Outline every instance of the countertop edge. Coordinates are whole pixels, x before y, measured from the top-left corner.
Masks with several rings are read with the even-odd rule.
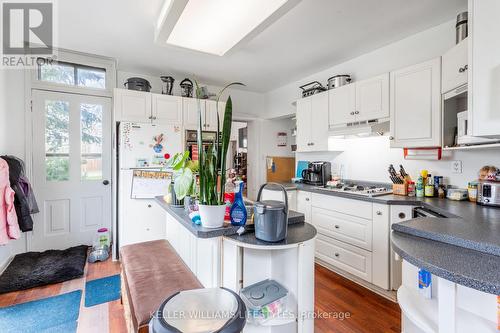
[[[417,257],[409,253],[398,244],[398,239],[394,240],[394,235],[398,236],[400,233],[402,236],[414,238],[413,241],[420,241],[418,236],[411,235],[395,231],[391,233],[391,244],[395,252],[403,258],[403,259],[416,266],[427,270],[431,273],[439,277],[467,287],[487,293],[496,295],[500,295],[500,281],[495,282],[480,280],[457,273],[435,265],[426,260]],[[451,249],[458,247],[459,246],[448,244],[443,242],[427,239],[423,239],[429,242],[435,242],[437,246],[445,246]],[[476,251],[472,249],[466,249],[469,251]]]

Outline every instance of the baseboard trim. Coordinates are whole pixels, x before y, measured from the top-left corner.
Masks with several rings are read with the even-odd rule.
[[[13,260],[14,256],[15,255],[11,255],[9,258],[2,263],[0,263],[0,275],[1,275],[11,262]]]
[[[374,292],[379,295],[397,304],[397,297],[395,291],[388,291],[361,279],[328,263],[318,258],[315,258],[315,262],[321,266],[324,267],[333,272],[340,275],[345,278],[354,282],[369,290]]]

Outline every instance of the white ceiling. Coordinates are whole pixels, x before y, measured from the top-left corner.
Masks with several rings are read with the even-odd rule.
[[[211,84],[222,84],[233,81],[245,82],[249,90],[265,92],[335,65],[349,59],[454,18],[456,14],[466,8],[468,0],[303,0],[294,8],[243,47],[230,54],[221,57],[173,47],[156,45],[153,41],[154,28],[163,0],[58,0],[59,22],[59,47],[117,58],[119,69],[155,75],[165,74],[194,75],[201,81]]]

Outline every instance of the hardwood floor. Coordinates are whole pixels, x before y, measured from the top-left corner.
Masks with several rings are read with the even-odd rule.
[[[120,300],[118,300],[90,307],[84,307],[84,290],[86,281],[114,275],[120,273],[120,263],[109,259],[104,262],[99,262],[92,264],[87,263],[84,277],[56,284],[20,291],[8,293],[0,295],[0,307],[8,306],[58,295],[80,289],[83,291],[78,322],[78,333],[101,332],[108,332],[119,333],[126,332],[126,327],[123,308]]]
[[[381,332],[401,332],[400,321],[400,311],[398,305],[316,264],[315,274],[315,309],[318,314],[328,314],[329,318],[316,318],[315,323],[315,333],[360,332],[376,333]],[[93,264],[87,264],[85,277],[57,284],[0,295],[0,307],[12,305],[57,295],[79,289],[84,290],[85,281],[118,274],[120,270],[120,263],[109,260]],[[78,333],[99,332],[106,332],[117,333],[126,332],[126,325],[120,300],[102,304],[88,308],[84,307],[84,296],[82,301],[78,323]]]
[[[316,265],[315,272],[315,309],[317,313],[333,313],[329,318],[320,318],[315,320],[315,333],[338,332],[365,332],[369,333],[386,332],[401,332],[400,314],[400,310],[398,305],[367,289],[328,270],[320,265]],[[334,318],[334,313],[340,313],[349,314],[349,318],[345,317],[343,320]]]

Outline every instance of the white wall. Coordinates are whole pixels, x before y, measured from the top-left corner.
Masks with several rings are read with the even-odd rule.
[[[455,44],[455,21],[453,20],[416,34],[399,41],[373,51],[309,76],[303,79],[291,83],[270,92],[266,95],[268,109],[262,115],[263,118],[275,118],[295,113],[295,108],[291,103],[299,98],[301,92],[299,86],[312,81],[318,81],[325,85],[328,78],[338,74],[350,74],[354,80],[359,80],[372,77],[377,75],[424,61],[441,55]]]
[[[259,114],[263,113],[266,108],[265,103],[266,99],[264,94],[239,89],[229,88],[222,98],[225,101],[230,94],[233,102],[233,118],[236,120],[251,120],[257,118]],[[117,73],[117,87],[122,88],[125,81],[131,77],[140,77],[149,81],[152,87],[151,93],[161,93],[162,85],[160,78],[160,74],[156,75],[152,75],[147,73],[140,74],[119,70]],[[182,77],[172,75],[175,79],[173,93],[173,95],[181,96],[181,92],[179,84],[186,77]],[[208,86],[209,92],[212,93],[218,93],[221,87],[212,86]],[[205,85],[200,82],[201,87]],[[193,80],[192,77],[189,79]]]
[[[25,129],[24,120],[25,107],[24,86],[24,72],[21,70],[0,70],[0,155],[9,154],[24,159],[24,146],[25,140],[24,133]],[[26,248],[25,234],[23,234],[21,239],[9,242],[7,246],[0,246],[0,270],[5,265],[11,256],[17,253],[24,252]]]
[[[297,153],[297,160],[305,160],[309,161],[318,160],[328,161],[332,163],[332,173],[336,173],[343,164],[344,177],[348,179],[371,181],[390,182],[387,172],[389,164],[393,164],[398,170],[401,163],[406,170],[415,180],[422,169],[426,169],[433,175],[444,176],[446,183],[461,187],[466,187],[468,182],[477,179],[479,169],[485,165],[495,165],[500,168],[500,149],[457,151],[443,151],[443,158],[439,161],[420,161],[404,160],[403,149],[391,149],[388,136],[347,139],[330,139],[331,149],[344,150],[343,152],[303,153]],[[459,174],[452,174],[451,165],[452,160],[461,160],[463,172]]]

